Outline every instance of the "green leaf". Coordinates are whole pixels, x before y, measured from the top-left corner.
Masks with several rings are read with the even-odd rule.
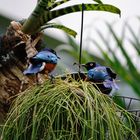
[[[53,28],[60,29],[69,34],[69,35],[73,35],[71,36],[76,37],[77,33],[73,30],[63,25],[52,23],[48,23],[50,24],[47,24],[41,27],[41,30],[43,30],[47,28]]]
[[[140,80],[138,71],[137,70],[131,59],[131,56],[130,58],[127,52],[124,48],[123,46],[124,46],[122,41],[121,40],[116,34],[114,30],[112,29],[111,25],[107,24],[108,27],[112,35],[115,40],[123,55],[127,62],[127,64],[128,66],[131,72],[132,70],[134,75],[133,76],[138,78],[138,82]]]
[[[137,35],[133,29],[129,24],[125,24],[126,28],[127,27],[129,32],[130,32],[132,39],[130,38],[128,39],[129,41],[135,49],[139,56],[140,54],[140,49],[139,45],[140,47],[139,35]]]
[[[139,85],[136,80],[135,78],[134,80],[133,74],[128,71],[121,63],[117,57],[115,56],[115,52],[112,51],[112,53],[114,60],[113,60],[109,57],[108,53],[104,51],[100,45],[94,40],[93,39],[93,43],[96,44],[96,45],[100,50],[106,62],[110,65],[111,65],[111,67],[115,70],[118,75],[119,73],[119,77],[120,75],[123,79],[125,81],[130,85],[131,85],[131,86],[135,92],[139,95],[140,92]]]
[[[103,2],[99,0],[92,0],[100,4],[103,4]]]
[[[106,62],[107,63],[114,69],[123,80],[129,84],[138,95],[140,95],[139,82],[139,77],[140,77],[138,72],[131,61],[131,60],[128,55],[125,49],[124,48],[124,44],[122,38],[120,39],[114,31],[112,25],[109,25],[106,23],[110,32],[110,35],[113,36],[114,41],[117,43],[117,49],[118,47],[126,60],[127,64],[127,65],[122,64],[121,59],[120,61],[117,55],[116,56],[116,51],[112,49],[112,45],[109,40],[108,37],[106,39],[103,35],[98,29],[97,32],[102,41],[107,48],[108,50],[108,52],[106,52],[102,49],[102,45],[101,45],[96,41],[92,39],[92,42],[98,47],[102,54]]]
[[[51,10],[56,7],[66,2],[71,1],[69,0],[61,0],[63,1],[58,1],[54,3],[49,3],[48,6],[47,10]]]
[[[78,5],[69,6],[67,7],[56,10],[55,10],[48,12],[49,11],[44,12],[44,13],[41,18],[41,22],[40,24],[42,25],[47,22],[55,18],[71,13],[82,11],[82,4],[78,4]],[[117,7],[107,4],[84,4],[84,11],[103,11],[119,14],[120,16],[121,11]]]
[[[60,5],[69,1],[72,1],[70,0],[63,0],[54,2],[56,1],[54,0],[48,2],[48,6],[47,10],[51,10],[56,7]],[[103,4],[102,1],[98,0],[92,0],[98,3],[99,4]]]
[[[71,6],[70,6],[56,10],[50,11],[46,8],[48,5],[48,1],[46,0],[41,0],[38,4],[33,12],[24,24],[22,30],[24,33],[29,34],[33,34],[38,31],[38,29],[49,21],[53,19],[70,13],[77,12],[81,11],[82,9],[83,4],[79,4]],[[105,4],[84,4],[84,10],[87,11],[104,11],[119,14],[121,13],[119,9],[116,7],[111,5]],[[57,3],[58,5],[62,3]],[[64,0],[63,2],[65,2]],[[34,24],[35,23],[37,24]]]

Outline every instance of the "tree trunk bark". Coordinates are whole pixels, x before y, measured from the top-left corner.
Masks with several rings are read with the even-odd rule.
[[[4,36],[0,38],[0,124],[3,122],[9,109],[10,105],[12,101],[16,96],[19,92],[23,91],[33,84],[34,84],[35,80],[35,77],[28,77],[24,75],[23,74],[24,68],[25,70],[27,63],[26,62],[27,57],[25,49],[25,43],[21,44],[18,46],[14,48],[15,44],[17,44],[21,41],[19,38],[15,38],[13,34],[11,33],[8,35],[4,35]],[[40,44],[40,41],[39,41],[36,46],[37,47],[39,48]]]
[[[13,97],[20,92],[23,91],[32,84],[33,84],[33,79],[27,77],[23,75],[23,70],[24,70],[26,66],[14,56],[14,57],[9,59],[9,62],[8,62],[4,65],[1,66],[0,71],[0,124],[5,118],[11,103]]]

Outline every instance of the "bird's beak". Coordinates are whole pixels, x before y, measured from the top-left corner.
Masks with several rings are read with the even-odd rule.
[[[58,59],[62,59],[58,56],[57,57]]]
[[[79,66],[86,67],[86,64],[80,64],[75,62],[73,65],[78,65]]]
[[[81,64],[82,67],[86,67],[86,64]]]
[[[79,64],[75,62],[73,65],[78,65],[80,67],[85,67],[86,69],[87,65],[85,64]]]

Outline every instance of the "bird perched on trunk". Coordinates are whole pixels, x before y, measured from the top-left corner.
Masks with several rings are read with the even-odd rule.
[[[28,67],[24,72],[25,75],[29,75],[36,74],[38,77],[38,73],[40,73],[44,74],[48,76],[49,73],[53,71],[57,64],[59,58],[60,59],[60,57],[58,57],[56,53],[53,49],[47,48],[44,49],[39,52],[34,56],[29,59],[29,63],[30,63]]]
[[[91,81],[97,84],[97,86],[101,91],[102,92],[106,94],[109,94],[110,93],[112,89],[116,89],[117,91],[118,87],[115,82],[116,77],[116,73],[113,72],[110,68],[105,66],[101,66],[101,65],[95,62],[89,62],[85,64],[82,64],[82,66],[86,68],[88,70],[86,78],[86,81]]]

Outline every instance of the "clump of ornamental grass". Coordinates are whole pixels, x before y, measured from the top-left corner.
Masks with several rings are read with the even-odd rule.
[[[78,82],[73,79],[69,78],[62,80],[58,78],[53,83],[48,80],[44,84],[39,86],[35,86],[19,94],[14,101],[2,131],[2,140],[65,140],[105,140],[123,140],[129,138],[134,140],[138,139],[135,133],[135,127],[132,116],[128,112],[117,105],[113,101],[110,97],[99,92],[95,88],[91,83],[83,81]]]

